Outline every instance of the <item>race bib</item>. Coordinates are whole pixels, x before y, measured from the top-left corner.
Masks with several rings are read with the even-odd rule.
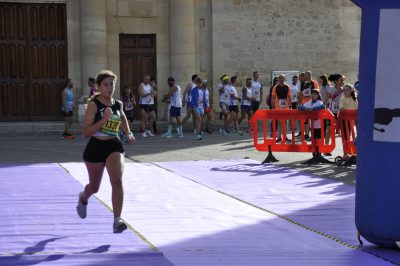
[[[311,95],[311,89],[306,89],[303,91],[303,95],[306,97],[310,97]]]
[[[101,129],[100,132],[107,135],[117,137],[119,133],[119,129],[121,122],[120,116],[116,115],[113,115],[106,123]]]
[[[279,99],[279,103],[278,103],[280,108],[285,108],[286,107],[287,101],[286,99]]]
[[[125,106],[125,110],[127,110],[128,111],[133,109],[133,103],[131,102],[127,102]]]
[[[339,112],[339,102],[337,101],[333,101],[331,104],[331,110],[334,114],[335,113]]]

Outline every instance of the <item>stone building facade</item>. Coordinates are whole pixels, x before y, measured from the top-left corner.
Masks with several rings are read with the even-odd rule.
[[[160,87],[160,95],[167,91],[166,80],[169,76],[174,76],[182,88],[194,72],[216,85],[221,74],[238,75],[242,81],[257,69],[260,73],[263,80],[269,85],[271,78],[271,72],[275,70],[311,70],[315,74],[340,72],[346,75],[349,81],[354,82],[357,78],[361,12],[350,0],[80,0],[8,0],[12,3],[57,3],[66,5],[67,45],[68,76],[74,80],[78,88],[77,99],[88,94],[87,78],[95,75],[100,69],[111,69],[122,79],[130,72],[137,72],[135,82],[139,82],[137,77],[146,74],[146,69],[130,68],[129,63],[122,66],[121,37],[150,34],[155,37],[154,50],[156,60],[151,61],[155,66],[155,74]],[[118,81],[115,97],[119,97],[121,85]],[[159,96],[159,106],[163,105]],[[131,84],[135,89],[138,84]]]

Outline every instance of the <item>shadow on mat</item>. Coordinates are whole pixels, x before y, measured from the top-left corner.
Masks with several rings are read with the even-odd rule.
[[[240,164],[232,166],[216,167],[210,169],[211,171],[234,172],[238,172],[251,173],[251,176],[258,177],[263,176],[267,179],[269,175],[277,175],[283,179],[305,175],[315,179],[309,182],[301,183],[295,185],[304,188],[310,188],[329,185],[334,183],[336,186],[329,191],[323,192],[320,194],[331,194],[344,196],[354,194],[353,190],[346,187],[347,185],[337,182],[332,182],[331,178],[336,181],[340,181],[346,183],[352,183],[351,180],[346,180],[349,182],[344,182],[343,177],[344,176],[350,175],[351,171],[345,173],[346,169],[342,169],[343,173],[341,173],[342,177],[339,179],[334,176],[323,176],[322,173],[330,173],[323,165],[324,169],[317,166],[291,169],[295,167],[288,168],[287,165],[282,165],[260,164],[249,163],[245,164]],[[336,172],[332,170],[332,174]],[[313,169],[314,171],[309,171]],[[327,179],[324,177],[328,177]]]
[[[80,254],[95,253],[100,254],[98,253],[103,253],[108,252],[110,247],[112,246],[110,245],[104,245],[100,246],[96,248],[81,252],[80,253]]]
[[[39,257],[35,257],[31,256],[39,253],[44,251],[47,244],[67,237],[60,237],[56,238],[52,238],[40,241],[33,246],[28,247],[24,249],[23,253],[11,256],[5,257],[0,257],[0,265],[10,265],[12,262],[12,265],[34,265],[39,264],[45,262],[57,261],[65,256],[65,254],[55,254],[49,255],[45,257],[41,256]]]

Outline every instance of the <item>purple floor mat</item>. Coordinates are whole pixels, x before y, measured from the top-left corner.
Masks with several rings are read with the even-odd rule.
[[[79,218],[76,213],[76,204],[78,192],[82,190],[82,186],[59,166],[54,164],[39,164],[37,165],[0,165],[0,177],[1,181],[0,194],[0,265],[33,265],[39,263],[49,265],[172,265],[159,253],[152,250],[150,246],[129,230],[121,234],[112,234],[112,228],[113,217],[111,212],[96,199],[91,200],[90,212],[85,220]],[[142,257],[144,263],[139,263]],[[127,264],[121,264],[123,260]]]
[[[354,223],[354,205],[355,187],[338,182],[299,172],[283,167],[266,164],[262,165],[260,162],[252,160],[212,160],[210,161],[162,162],[156,164],[171,171],[210,188],[227,194],[251,204],[287,217],[292,220],[319,231],[357,247],[356,230]],[[393,250],[387,250],[373,247],[368,243],[364,250],[387,259],[400,265],[400,252]]]
[[[296,225],[227,196],[183,177],[180,172],[171,172],[150,163],[126,163],[123,180],[125,193],[123,217],[132,224],[163,252],[164,256],[176,266],[208,266],[212,265],[225,266],[257,266],[261,265],[276,266],[356,266],[360,265],[365,266],[392,265],[390,263],[358,250],[353,250],[327,238],[304,229]],[[80,163],[66,163],[62,165],[78,180],[84,185],[87,181],[87,174],[81,170],[84,165]],[[110,186],[106,173],[103,182],[97,196],[105,202],[110,205]],[[188,167],[193,171],[197,171],[199,167]]]

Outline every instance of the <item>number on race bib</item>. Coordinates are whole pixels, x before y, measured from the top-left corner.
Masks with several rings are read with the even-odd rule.
[[[311,95],[311,89],[306,89],[303,91],[303,95],[307,97],[310,97]]]
[[[125,110],[127,110],[128,111],[133,109],[133,105],[132,102],[127,102],[125,106]]]
[[[287,100],[285,99],[279,99],[279,107],[284,108],[286,107]]]
[[[118,136],[120,124],[121,124],[121,120],[113,118],[110,118],[103,127],[100,131],[100,132],[110,136]]]

